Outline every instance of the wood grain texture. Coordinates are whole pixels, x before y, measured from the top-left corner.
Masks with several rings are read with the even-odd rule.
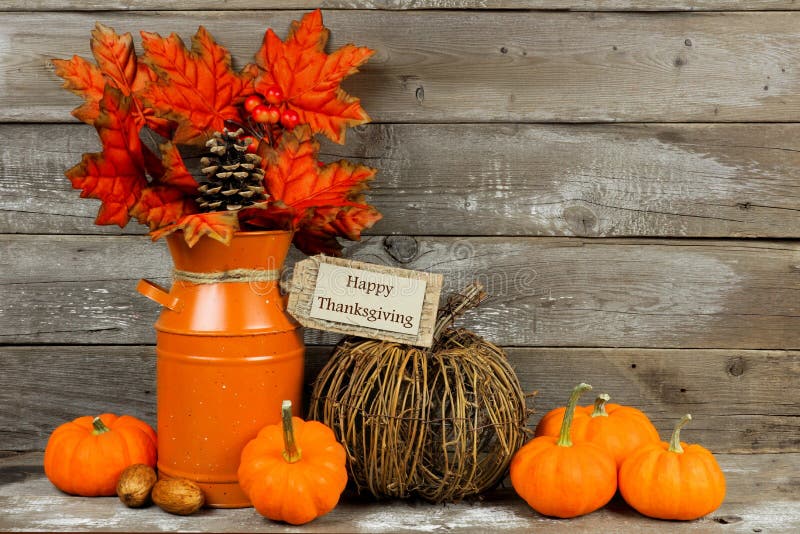
[[[692,532],[717,533],[794,532],[800,529],[800,505],[795,498],[800,488],[800,454],[766,455],[741,455],[719,454],[717,459],[727,478],[727,496],[722,506],[706,518],[680,523],[652,520],[635,513],[617,497],[600,511],[568,521],[543,517],[533,511],[507,487],[490,493],[480,500],[444,505],[433,505],[411,501],[386,501],[375,503],[349,495],[330,513],[303,527],[302,531],[367,533],[372,534],[403,532],[505,532],[521,534],[531,532],[564,532],[566,528],[575,533],[618,532],[657,533]],[[260,516],[252,509],[226,510],[203,510],[197,514],[185,517],[170,515],[153,506],[143,509],[127,509],[116,497],[100,498],[71,497],[57,491],[44,476],[41,452],[0,457],[0,530],[87,531],[171,531],[250,532],[298,532],[297,528],[269,521]]]
[[[798,10],[798,5],[792,0],[707,0],[485,0],[273,0],[268,3],[270,9],[350,9],[404,10],[427,9],[490,9],[494,10],[513,9],[591,11],[748,11],[771,10]],[[171,0],[0,0],[0,11],[108,11],[153,10],[165,11],[178,10],[238,10],[264,7],[250,0],[186,0],[178,2]]]
[[[541,346],[595,346],[782,349],[800,349],[800,243],[789,241],[617,240],[608,239],[395,237],[387,239],[375,235],[349,247],[346,254],[353,259],[444,274],[446,292],[456,290],[477,278],[494,297],[464,319],[463,324],[500,345]],[[143,236],[40,236],[2,235],[0,243],[0,341],[9,344],[54,343],[107,344],[154,343],[153,323],[158,313],[157,306],[133,291],[140,276],[168,285],[171,263],[164,244],[152,244]],[[315,344],[335,342],[336,336],[309,329],[305,341]]]
[[[365,69],[347,85],[377,122],[572,122],[797,121],[800,114],[800,61],[800,13],[664,13],[650,14],[472,11],[355,11],[328,11],[325,21],[333,30],[332,48],[351,41],[378,50]],[[247,61],[257,49],[266,26],[274,27],[283,36],[291,20],[302,16],[299,11],[198,11],[194,12],[125,12],[5,13],[0,22],[0,121],[64,121],[79,99],[60,89],[48,59],[54,56],[89,55],[89,32],[97,19],[121,32],[145,29],[166,34],[175,31],[187,38],[201,23],[222,40],[240,61]]]
[[[461,235],[484,235],[728,237],[800,237],[800,188],[796,174],[800,163],[800,124],[530,125],[459,124],[449,125],[374,124],[351,131],[346,146],[324,143],[321,156],[328,161],[345,157],[380,169],[370,197],[385,217],[370,233]],[[145,228],[132,222],[127,228],[94,225],[98,202],[80,199],[62,173],[80,160],[82,153],[99,150],[95,129],[84,125],[0,124],[0,233],[143,234]]]
[[[565,404],[570,390],[579,380],[593,384],[597,393],[609,392],[613,402],[634,405],[649,414],[665,440],[676,420],[686,412],[695,418],[683,434],[685,441],[702,443],[717,452],[800,452],[800,394],[795,386],[800,379],[800,352],[780,351],[519,348],[506,349],[525,392],[538,391],[535,401],[536,414],[529,420],[532,428],[547,411]],[[4,369],[0,382],[0,448],[7,450],[43,450],[50,432],[63,422],[82,415],[106,412],[131,414],[155,426],[155,346],[8,346],[0,348],[0,364]],[[308,347],[306,376],[310,384],[327,360],[331,347]]]
[[[156,509],[128,510],[115,499],[82,499],[63,496],[44,479],[41,454],[41,450],[54,426],[79,415],[108,411],[136,415],[155,425],[155,352],[152,324],[160,310],[133,290],[141,276],[167,284],[171,262],[163,244],[149,244],[139,228],[95,227],[96,202],[77,199],[62,172],[98,146],[91,127],[66,123],[79,99],[61,90],[48,58],[89,54],[89,33],[95,20],[135,34],[141,29],[190,36],[201,23],[232,51],[239,66],[251,58],[267,25],[285,35],[289,22],[322,5],[334,48],[350,41],[377,49],[376,57],[345,86],[361,99],[376,123],[350,132],[347,145],[323,144],[324,159],[349,158],[381,169],[372,199],[386,216],[368,238],[347,250],[354,259],[445,274],[446,292],[478,278],[495,297],[461,323],[508,349],[525,391],[537,391],[534,425],[546,411],[563,404],[576,381],[588,381],[618,402],[643,408],[665,437],[677,417],[690,412],[695,418],[683,437],[715,451],[729,481],[726,503],[709,518],[679,525],[684,532],[800,532],[800,191],[797,172],[800,157],[800,14],[796,0],[283,0],[258,5],[251,0],[0,0],[0,123],[0,166],[0,530],[133,530],[292,531],[246,510],[209,510],[185,519]],[[481,501],[436,507],[397,501],[375,505],[351,497],[311,527],[318,532],[485,531],[563,531],[566,523],[536,515],[506,487]],[[574,532],[675,532],[676,524],[643,519],[617,498],[605,510],[568,522]],[[324,364],[337,335],[308,330],[307,379],[313,378]]]

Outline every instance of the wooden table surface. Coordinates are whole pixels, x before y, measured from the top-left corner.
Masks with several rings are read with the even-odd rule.
[[[489,531],[518,532],[538,531],[603,532],[729,532],[743,533],[800,532],[800,454],[721,454],[717,457],[728,479],[728,493],[723,507],[704,519],[680,523],[648,519],[634,512],[618,496],[603,510],[572,520],[560,520],[543,517],[532,510],[508,488],[501,488],[477,501],[443,505],[397,500],[377,503],[352,497],[343,501],[333,512],[303,527],[291,527],[262,518],[252,509],[225,510],[207,509],[188,517],[170,515],[154,506],[143,509],[128,509],[117,498],[85,498],[68,496],[55,489],[44,476],[41,453],[12,454],[0,459],[0,531],[104,531],[321,532],[485,532]]]

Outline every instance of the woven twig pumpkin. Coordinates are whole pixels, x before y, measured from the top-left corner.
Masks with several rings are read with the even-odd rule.
[[[449,299],[448,304],[440,313],[434,337],[434,345],[430,350],[397,343],[348,337],[338,344],[331,358],[316,380],[311,398],[310,417],[329,425],[346,448],[350,475],[360,491],[367,490],[377,497],[404,497],[415,495],[434,502],[459,500],[482,492],[496,485],[506,472],[511,458],[524,441],[528,414],[525,396],[503,350],[466,330],[449,328],[455,317],[487,298],[480,285],[474,284]]]

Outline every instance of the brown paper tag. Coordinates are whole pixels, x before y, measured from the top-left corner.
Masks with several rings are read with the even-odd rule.
[[[295,264],[287,310],[304,326],[335,332],[426,347],[431,347],[443,279],[442,275],[396,268],[326,256],[317,255]]]

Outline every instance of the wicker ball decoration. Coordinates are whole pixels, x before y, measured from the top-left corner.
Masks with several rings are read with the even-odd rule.
[[[513,455],[525,440],[529,412],[524,394],[503,350],[469,331],[449,327],[455,317],[486,298],[481,286],[474,284],[450,298],[446,308],[440,312],[432,349],[424,349],[398,343],[347,337],[338,344],[331,358],[316,380],[311,398],[310,417],[329,425],[346,448],[350,475],[360,491],[366,490],[378,497],[399,497],[418,496],[432,502],[457,501],[493,488],[504,476]]]

